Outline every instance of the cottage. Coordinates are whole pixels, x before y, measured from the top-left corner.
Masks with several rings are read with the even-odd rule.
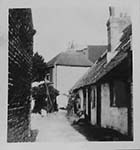
[[[47,79],[54,83],[54,88],[56,88],[59,92],[60,90],[60,96],[58,96],[57,101],[59,107],[66,107],[68,96],[67,98],[68,92],[72,87],[76,81],[77,78],[79,78],[86,72],[88,68],[92,66],[92,62],[86,58],[83,54],[73,50],[68,50],[64,52],[62,52],[55,57],[47,63]]]
[[[91,124],[101,126],[101,127],[112,128],[124,134],[129,135],[131,139],[133,139],[132,116],[132,61],[131,38],[131,33],[132,35],[130,17],[122,14],[118,17],[115,16],[115,9],[110,6],[110,17],[107,24],[108,30],[108,51],[101,56],[81,79],[75,84],[71,90],[71,92],[79,94],[81,101],[81,107],[85,112],[85,116]]]
[[[77,52],[82,52],[92,63],[96,63],[95,62],[103,53],[107,51],[108,46],[106,45],[89,45],[85,48],[80,50],[77,50]]]

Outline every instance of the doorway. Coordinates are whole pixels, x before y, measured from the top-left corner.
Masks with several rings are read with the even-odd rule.
[[[101,86],[99,84],[97,87],[97,125],[100,126],[101,126]]]

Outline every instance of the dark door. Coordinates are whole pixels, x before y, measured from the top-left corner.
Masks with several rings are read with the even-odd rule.
[[[88,120],[90,123],[91,119],[91,87],[89,87],[88,90]]]
[[[97,125],[100,126],[101,126],[101,86],[99,84],[97,87]]]
[[[83,108],[85,116],[86,119],[86,89],[83,89],[83,99],[84,97],[83,102]]]

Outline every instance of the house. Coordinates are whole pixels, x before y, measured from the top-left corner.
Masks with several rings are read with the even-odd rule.
[[[133,137],[133,133],[132,110],[133,110],[132,105],[132,52],[131,45],[132,27],[130,19],[131,18],[126,15],[120,14],[122,15],[116,17],[115,12],[115,8],[110,7],[110,15],[109,19],[107,23],[108,33],[108,51],[102,55],[100,57],[94,64],[85,74],[81,79],[79,79],[73,87],[70,92],[72,93],[79,94],[80,99],[81,109],[85,112],[85,116],[91,124],[96,125],[100,127],[111,128],[116,130],[123,134],[128,135],[132,141]]]
[[[85,48],[80,50],[77,50],[78,52],[82,52],[92,63],[96,63],[94,62],[107,50],[108,46],[106,45],[89,45]]]
[[[30,105],[31,86],[31,82],[32,74],[31,70],[32,66],[33,46],[33,37],[35,33],[35,31],[33,25],[32,17],[32,13],[31,9],[26,8],[28,9],[9,9],[9,27],[8,58],[9,67],[8,74],[8,115],[7,120],[8,118],[7,127],[7,141],[10,142],[24,142],[29,141],[30,133],[30,111],[31,103]]]
[[[59,53],[56,57],[52,58],[47,64],[47,79],[53,82],[54,86],[60,93],[60,94],[57,99],[58,106],[61,107],[66,107],[68,98],[68,92],[72,87],[78,78],[79,78],[86,72],[88,68],[92,66],[92,62],[91,61],[87,59],[87,57],[83,55],[83,54],[73,50],[67,50],[67,51]]]

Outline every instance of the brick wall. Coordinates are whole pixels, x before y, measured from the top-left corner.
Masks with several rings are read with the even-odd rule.
[[[117,8],[111,7],[110,8],[110,15],[109,19],[107,23],[108,39],[108,47],[109,45],[108,50],[110,52],[115,52],[115,49],[119,46],[120,42],[120,39],[122,35],[122,31],[129,25],[131,24],[131,20],[130,16],[128,16],[126,12],[117,11]]]
[[[31,9],[9,9],[9,61],[9,65],[8,86],[8,120],[7,141],[10,142],[21,142],[26,141],[28,140],[30,119],[30,98],[31,78],[31,68],[32,64],[33,46],[33,36],[35,32],[35,30],[33,30],[32,18]]]

